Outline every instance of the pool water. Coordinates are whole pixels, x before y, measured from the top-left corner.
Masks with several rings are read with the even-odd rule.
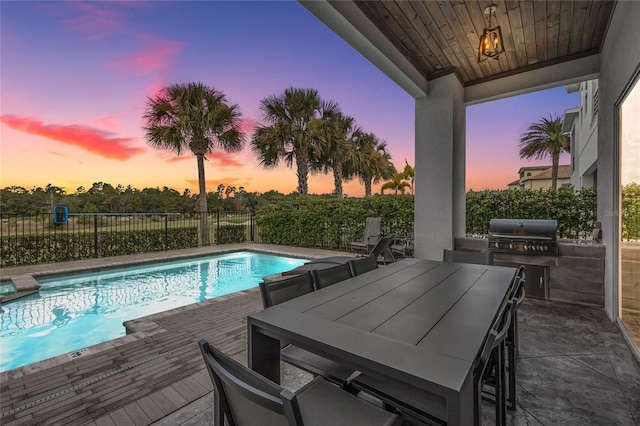
[[[41,287],[40,292],[0,306],[0,371],[5,371],[126,335],[123,322],[189,304],[256,287],[263,277],[295,268],[307,260],[247,252],[238,252],[212,257],[200,258],[40,280]]]

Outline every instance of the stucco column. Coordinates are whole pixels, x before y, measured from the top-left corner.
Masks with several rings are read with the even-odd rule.
[[[428,96],[416,99],[415,108],[415,218],[415,257],[422,259],[441,260],[444,248],[452,249],[454,238],[465,235],[465,145],[466,123],[463,87],[455,76],[451,74],[429,82]]]

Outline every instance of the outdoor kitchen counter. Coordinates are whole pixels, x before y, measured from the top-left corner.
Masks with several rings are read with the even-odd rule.
[[[558,256],[538,259],[524,256],[511,258],[523,263],[532,262],[541,262],[549,267],[550,277],[549,300],[560,301],[604,307],[604,280],[605,246],[599,243],[587,242],[577,243],[572,240],[566,240],[558,239]],[[488,247],[488,240],[484,238],[455,238],[455,250],[486,251]],[[500,258],[496,253],[496,260]]]

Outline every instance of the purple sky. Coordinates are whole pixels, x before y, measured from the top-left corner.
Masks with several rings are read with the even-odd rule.
[[[1,159],[0,186],[20,185],[29,188],[51,184],[65,187],[69,193],[98,181],[142,187],[168,186],[180,190],[197,188],[196,159],[153,150],[144,139],[142,115],[146,97],[154,95],[160,88],[171,83],[198,81],[223,91],[231,102],[239,104],[248,131],[260,120],[259,101],[268,96],[281,94],[287,87],[316,88],[324,99],[333,99],[364,129],[387,141],[395,165],[402,170],[405,159],[414,166],[414,116],[413,99],[300,5],[292,1],[231,2],[213,1],[173,2],[165,1],[133,2],[13,2],[1,1]],[[546,115],[559,115],[580,103],[577,93],[567,95],[563,87],[472,107],[467,109],[467,186],[474,189],[503,188],[517,177],[518,167],[536,164],[518,159],[518,140],[529,124]],[[295,171],[285,167],[265,171],[247,148],[242,154],[217,153],[209,157],[206,170],[208,191],[223,183],[261,192],[273,189],[288,193],[296,189]],[[313,175],[309,184],[311,193],[326,193],[332,190],[332,177]],[[345,192],[356,197],[363,194],[362,184],[354,180],[346,185]]]

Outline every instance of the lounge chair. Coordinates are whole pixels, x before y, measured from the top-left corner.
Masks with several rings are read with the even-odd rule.
[[[377,260],[381,255],[382,257],[381,263],[385,264],[393,262],[397,260],[391,251],[390,247],[395,240],[396,239],[395,234],[387,237],[382,237],[374,247],[367,254],[367,256],[374,256]]]
[[[319,376],[299,389],[295,393],[274,383],[242,365],[212,346],[205,340],[200,340],[199,345],[214,388],[214,425],[223,426],[226,420],[227,424],[237,426],[250,425],[273,426],[313,426],[317,425],[382,426],[398,425],[400,421],[397,415],[388,412],[329,383]]]
[[[381,232],[381,218],[377,217],[369,217],[366,218],[364,235],[362,240],[358,241],[353,241],[351,244],[351,250],[354,251],[364,252],[366,253],[370,251],[372,247],[376,245],[380,238]]]
[[[408,257],[412,257],[414,252],[414,243],[413,239],[397,239],[390,247],[391,251],[395,257],[401,258]]]

